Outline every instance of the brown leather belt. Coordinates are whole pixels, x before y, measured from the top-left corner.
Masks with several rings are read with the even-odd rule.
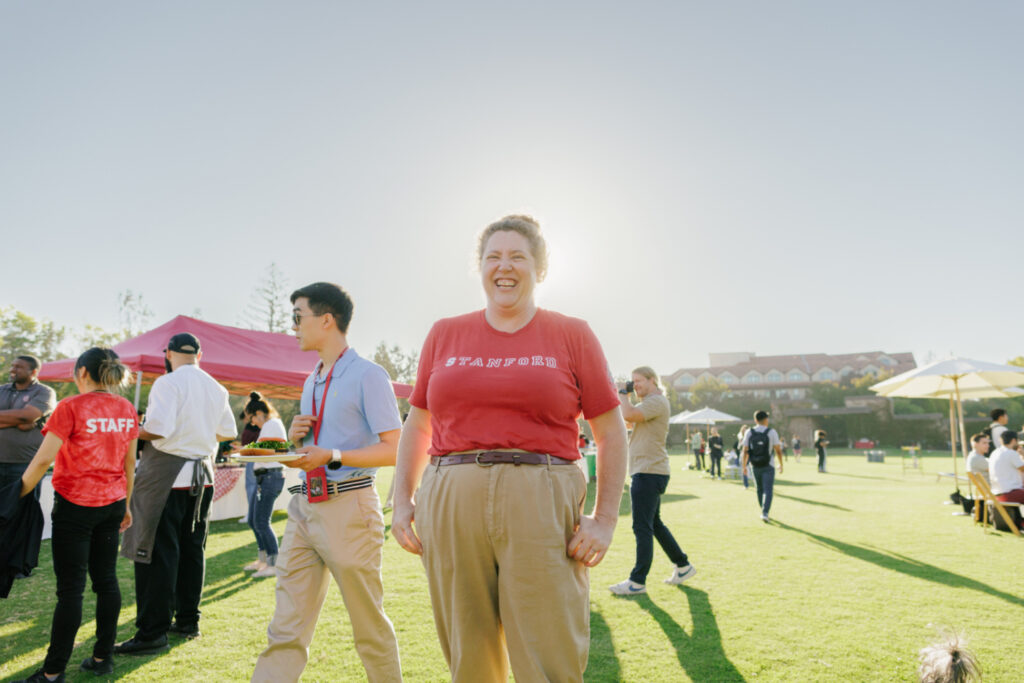
[[[576,461],[545,454],[525,452],[489,451],[480,451],[460,454],[440,456],[432,456],[430,460],[431,465],[440,466],[466,464],[475,464],[488,467],[495,464],[532,465],[575,465]]]

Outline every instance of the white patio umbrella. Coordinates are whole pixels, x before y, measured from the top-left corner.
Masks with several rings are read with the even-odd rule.
[[[967,455],[965,430],[962,403],[962,398],[1005,397],[1013,396],[1019,390],[1015,385],[1024,382],[1024,367],[1006,365],[968,359],[955,358],[932,363],[898,375],[874,385],[869,389],[883,396],[917,398],[935,398],[950,397],[951,446],[953,459],[954,478],[957,474],[956,455],[956,435],[953,424],[955,420],[953,408],[955,399],[958,419],[962,454],[966,462]]]
[[[677,424],[711,424],[721,422],[739,422],[743,419],[708,407],[699,410],[681,413],[670,418],[670,423]]]

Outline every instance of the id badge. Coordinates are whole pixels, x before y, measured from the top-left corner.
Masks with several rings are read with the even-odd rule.
[[[329,496],[327,488],[327,481],[326,468],[322,466],[306,472],[307,496],[308,503],[318,503],[328,500]]]

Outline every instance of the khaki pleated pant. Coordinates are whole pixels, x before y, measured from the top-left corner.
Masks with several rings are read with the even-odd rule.
[[[307,662],[309,645],[332,577],[339,588],[351,621],[355,647],[371,683],[401,681],[401,673],[397,641],[392,624],[383,611],[381,570],[384,524],[378,497],[373,486],[336,494],[325,502],[310,504],[303,494],[294,494],[289,504],[287,525],[277,562],[276,608],[268,630],[268,645],[258,658],[252,681],[271,683],[297,681]],[[346,656],[347,644],[338,643],[327,646],[340,657]]]
[[[589,579],[587,567],[567,556],[566,546],[579,522],[586,491],[585,477],[579,467],[563,466],[498,464],[488,467],[472,464],[428,467],[416,496],[416,527],[424,548],[423,558],[440,643],[455,683],[506,681],[510,664],[517,682],[550,681],[566,682],[581,681],[589,652]]]

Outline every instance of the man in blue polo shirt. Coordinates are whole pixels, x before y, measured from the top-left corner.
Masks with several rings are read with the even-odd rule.
[[[268,629],[268,645],[257,661],[252,681],[297,681],[306,664],[310,644],[327,589],[328,572],[338,585],[352,624],[354,643],[370,682],[402,680],[397,642],[392,624],[382,609],[383,591],[381,575],[384,522],[379,499],[372,483],[377,467],[394,465],[401,423],[390,379],[383,368],[359,356],[347,345],[346,336],[354,304],[346,292],[332,283],[314,283],[292,293],[293,327],[302,350],[317,350],[321,360],[304,385],[299,414],[293,421],[288,436],[305,456],[284,464],[302,469],[302,487],[293,487],[288,510],[288,521],[277,563],[276,609]]]

